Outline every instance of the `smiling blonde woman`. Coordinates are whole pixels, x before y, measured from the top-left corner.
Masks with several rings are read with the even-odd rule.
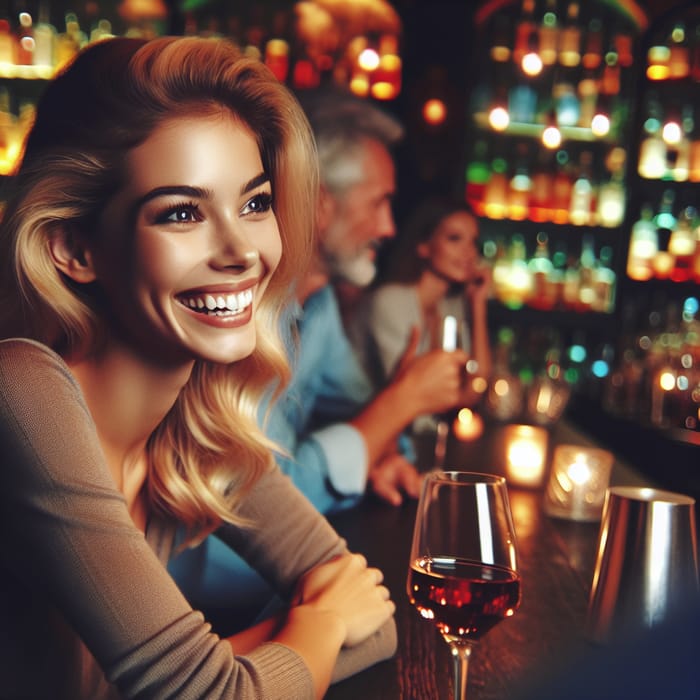
[[[0,681],[3,697],[102,698],[321,698],[330,683],[394,653],[393,606],[379,572],[353,553],[275,467],[270,444],[256,425],[257,406],[269,391],[282,387],[288,376],[283,347],[277,333],[279,314],[308,254],[316,183],[315,151],[308,125],[295,100],[262,64],[242,57],[233,45],[220,40],[162,38],[155,40],[113,39],[88,47],[44,92],[0,230],[0,424],[0,451],[7,456],[0,476],[0,607]],[[193,544],[227,522],[230,542],[289,602],[285,612],[229,639],[220,639],[187,603],[165,569],[177,526],[183,526]]]

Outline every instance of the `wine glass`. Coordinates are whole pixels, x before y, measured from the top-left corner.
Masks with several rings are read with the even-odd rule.
[[[499,476],[466,472],[434,470],[424,479],[416,517],[407,581],[408,598],[424,619],[432,620],[450,647],[453,660],[455,700],[465,700],[469,659],[474,643],[502,619],[513,615],[520,602],[520,577],[517,563],[515,535],[505,479]]]

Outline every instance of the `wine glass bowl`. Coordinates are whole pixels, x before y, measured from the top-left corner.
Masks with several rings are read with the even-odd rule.
[[[454,661],[455,683],[455,699],[464,700],[469,658],[473,644],[502,620],[513,615],[520,603],[520,578],[517,561],[515,535],[505,479],[499,476],[466,472],[435,470],[425,477],[418,505],[407,580],[407,592],[409,600],[423,618],[432,621],[450,647]]]

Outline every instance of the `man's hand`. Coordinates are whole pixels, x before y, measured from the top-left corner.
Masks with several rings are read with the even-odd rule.
[[[368,480],[369,489],[377,496],[393,505],[401,505],[404,495],[416,499],[419,495],[423,477],[410,462],[397,452],[384,457],[370,469]]]
[[[462,387],[465,377],[465,366],[469,356],[459,348],[453,351],[433,350],[424,354],[416,355],[419,333],[418,328],[413,328],[405,351],[399,363],[392,383],[399,387],[404,401],[412,408],[413,416],[431,413],[441,413],[456,406],[461,400]]]

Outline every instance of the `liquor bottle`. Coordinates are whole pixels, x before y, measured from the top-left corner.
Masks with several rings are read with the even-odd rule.
[[[579,122],[581,112],[579,99],[575,88],[575,84],[570,75],[565,74],[565,69],[560,69],[552,89],[552,95],[555,107],[556,122],[559,127],[566,127],[577,126]]]
[[[515,29],[515,34],[513,54],[513,62],[520,66],[523,58],[528,51],[531,45],[532,37],[537,37],[537,26],[534,19],[535,0],[523,0],[521,7],[520,17]]]
[[[477,216],[484,216],[484,200],[486,187],[490,178],[491,172],[489,164],[487,160],[488,146],[485,140],[479,138],[474,145],[472,158],[467,166],[465,176],[466,180],[465,193],[466,201],[470,204]]]
[[[39,7],[38,21],[34,28],[34,33],[35,47],[33,57],[33,65],[51,68],[55,65],[54,48],[56,31],[49,21],[49,10],[46,2],[42,2]]]
[[[59,33],[56,39],[55,59],[57,69],[59,69],[69,62],[85,44],[87,39],[81,30],[76,13],[68,12],[65,16],[65,31]]]
[[[15,118],[11,110],[11,96],[8,88],[4,86],[0,86],[0,175],[5,175],[10,173],[14,165],[14,159],[12,155],[12,145],[15,139]]]
[[[16,61],[17,65],[33,65],[35,44],[33,22],[33,18],[30,12],[26,11],[20,11],[18,17],[17,40],[17,46]]]
[[[681,211],[671,232],[668,245],[668,251],[674,258],[674,264],[669,278],[675,282],[685,282],[691,280],[696,250],[696,237],[691,227],[697,213],[694,207],[688,206]]]
[[[565,224],[569,222],[569,215],[572,187],[573,184],[570,172],[570,167],[568,163],[563,163],[558,169],[553,179],[552,188],[552,222],[559,224]]]
[[[610,179],[599,186],[598,191],[596,217],[599,225],[610,228],[618,227],[623,221],[625,213],[625,191],[622,173],[620,169],[616,169],[611,175]]]
[[[653,221],[661,235],[664,230],[669,236],[671,231],[675,228],[676,222],[676,218],[674,214],[675,198],[675,193],[673,189],[668,189],[663,192],[657,212],[654,216]]]
[[[534,308],[545,310],[551,310],[556,302],[556,288],[552,280],[553,265],[550,258],[547,234],[540,231],[537,235],[537,247],[528,265],[532,281],[532,289],[528,304]]]
[[[535,122],[535,118],[537,103],[537,93],[529,83],[517,83],[512,86],[508,92],[508,111],[512,122],[530,124]]]
[[[588,25],[585,38],[583,54],[581,58],[581,62],[584,68],[590,70],[596,70],[601,65],[603,53],[603,46],[602,23],[599,18],[592,18]]]
[[[559,54],[558,59],[561,65],[567,67],[575,67],[579,65],[581,61],[581,33],[579,15],[579,4],[577,0],[571,0],[568,5],[565,23],[560,33]]]
[[[488,218],[497,219],[501,219],[506,218],[508,211],[508,200],[509,180],[507,176],[508,167],[506,160],[500,157],[496,157],[492,159],[491,168],[491,176],[485,187],[484,196],[484,213]]]
[[[618,62],[621,68],[628,68],[634,64],[634,43],[632,35],[623,30],[619,30],[614,35],[613,40],[618,58]]]
[[[502,237],[498,236],[495,242],[495,251],[492,260],[492,270],[494,297],[503,303],[505,296],[505,290],[509,284],[510,266],[506,245]]]
[[[688,180],[690,164],[689,164],[691,144],[690,136],[694,130],[694,117],[692,105],[686,104],[681,107],[680,119],[678,119],[677,124],[678,128],[674,130],[674,135],[677,137],[672,144],[667,144],[667,173],[671,178],[677,182],[684,182]]]
[[[590,151],[585,151],[581,154],[580,161],[580,166],[578,176],[574,182],[572,188],[571,200],[569,214],[569,218],[572,223],[576,225],[588,225],[591,221],[593,201],[593,187],[590,176],[592,160],[592,155]]]
[[[611,96],[619,95],[620,89],[620,70],[619,55],[615,44],[611,43],[604,55],[604,59],[600,87],[601,94]]]
[[[10,23],[7,18],[0,18],[0,64],[14,65],[16,63],[17,43],[16,36],[12,33]]]
[[[550,66],[556,63],[558,55],[559,37],[560,30],[556,11],[557,9],[557,0],[546,0],[546,5],[538,31],[539,43],[539,54],[543,64],[546,66]]]
[[[642,205],[639,219],[633,224],[629,244],[626,271],[628,277],[633,280],[640,281],[649,281],[653,276],[653,260],[659,249],[659,245],[657,229],[653,221],[653,209],[648,202]]]
[[[644,123],[645,135],[641,143],[638,164],[638,172],[641,177],[648,179],[661,179],[666,172],[667,154],[667,147],[662,137],[662,127],[663,115],[660,100],[655,92],[649,95],[647,102],[647,117]]]
[[[532,288],[532,277],[527,262],[524,238],[519,234],[513,234],[508,251],[508,259],[509,267],[508,276],[502,292],[502,301],[508,308],[519,309],[531,298]]]
[[[682,79],[688,77],[690,72],[689,51],[684,22],[677,22],[673,27],[669,39],[669,56],[668,61],[669,75],[669,79]]]
[[[594,116],[598,105],[599,87],[600,80],[596,70],[589,68],[584,68],[577,86],[580,107],[579,126],[586,128],[590,128]]]
[[[533,221],[541,223],[552,220],[553,175],[552,177],[553,166],[550,155],[544,148],[538,151],[538,157],[536,165],[531,177],[530,206],[529,218]]]
[[[691,39],[690,59],[689,60],[690,64],[689,71],[690,78],[695,82],[700,82],[700,23],[695,26]]]
[[[503,63],[511,60],[512,33],[512,29],[509,17],[502,13],[497,13],[494,17],[494,22],[491,33],[492,41],[490,52],[491,59],[496,62]]]
[[[592,237],[587,235],[582,238],[582,243],[581,252],[576,269],[578,277],[578,291],[576,305],[576,310],[580,312],[588,311],[594,309],[596,297],[595,280],[595,273],[596,259],[593,241]]]
[[[519,154],[514,173],[509,182],[508,203],[508,217],[514,220],[523,220],[529,217],[530,200],[532,187],[532,182],[529,174],[527,154],[527,150],[523,144],[519,144]]]
[[[693,128],[689,136],[688,163],[688,179],[693,182],[700,182],[700,120],[694,120]]]
[[[594,311],[609,313],[614,310],[616,285],[616,276],[612,264],[612,258],[613,252],[611,246],[602,246],[599,253],[599,259],[594,267],[593,282],[595,293],[594,301],[592,307]]]
[[[692,278],[695,284],[700,284],[700,220],[693,221],[693,227],[695,235],[696,244],[695,249],[695,254],[693,259],[692,274]],[[700,338],[700,333],[698,333],[698,338]],[[700,375],[698,379],[700,383]],[[698,416],[700,419],[700,412]],[[698,321],[699,325],[700,321]]]

